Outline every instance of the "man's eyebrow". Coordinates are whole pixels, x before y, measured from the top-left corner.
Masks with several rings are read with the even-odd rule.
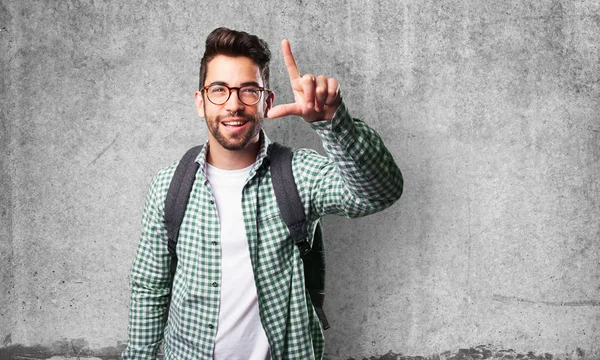
[[[227,83],[222,81],[215,81],[211,83],[207,86],[219,85],[222,85],[227,86]]]
[[[248,86],[252,86],[261,87],[258,82],[254,81],[247,81],[249,82],[245,82],[240,85],[241,87]],[[229,86],[228,83],[221,81],[215,81],[211,83],[208,86],[218,85]]]
[[[248,81],[250,82],[245,82],[240,85],[242,86],[255,86],[260,87],[259,83],[255,81]]]

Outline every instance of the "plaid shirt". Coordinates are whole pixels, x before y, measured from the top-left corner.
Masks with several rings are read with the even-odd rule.
[[[179,261],[174,281],[170,314],[165,328],[165,313],[171,282],[169,269],[171,258],[167,249],[167,236],[163,214],[166,194],[177,163],[161,170],[153,179],[146,201],[143,217],[143,229],[131,275],[131,299],[128,346],[123,354],[123,359],[154,359],[164,335],[164,354],[166,359],[212,359],[219,310],[221,257],[218,216],[205,168],[206,144],[197,159],[200,165],[180,230],[177,248]],[[245,229],[256,283],[261,321],[270,345],[271,359],[319,359],[323,358],[324,340],[321,326],[305,289],[302,261],[289,236],[289,232],[279,212],[271,182],[269,168],[269,139],[262,133],[263,143],[243,190],[242,203]],[[342,103],[331,121],[314,122],[310,125],[322,138],[327,158],[310,149],[294,150],[293,173],[312,228],[320,217],[326,214],[336,214],[348,217],[364,216],[382,210],[396,201],[402,193],[403,180],[400,171],[376,132],[359,120],[352,119]]]

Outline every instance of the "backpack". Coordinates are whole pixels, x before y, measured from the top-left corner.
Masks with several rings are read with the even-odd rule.
[[[328,329],[330,326],[323,310],[325,273],[325,257],[322,232],[320,222],[318,222],[314,233],[312,247],[309,242],[308,229],[303,207],[294,179],[292,169],[292,160],[293,154],[290,148],[273,142],[269,148],[271,159],[270,168],[273,187],[280,212],[290,232],[290,236],[300,253],[304,267],[305,285],[323,329]],[[178,260],[176,250],[178,235],[199,165],[195,160],[203,146],[197,146],[188,150],[178,164],[170,184],[165,202],[164,218],[166,223],[168,238],[168,250],[172,258],[170,267],[171,279],[175,274]],[[171,291],[169,298],[169,306],[170,302]]]

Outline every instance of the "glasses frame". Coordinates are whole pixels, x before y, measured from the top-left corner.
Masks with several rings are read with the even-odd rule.
[[[242,103],[247,106],[253,106],[261,101],[263,92],[267,92],[267,93],[271,92],[271,91],[263,87],[252,85],[247,85],[239,87],[230,87],[226,85],[222,84],[213,84],[202,87],[201,91],[206,94],[207,99],[214,105],[222,105],[226,103],[230,98],[233,90],[236,90],[238,100]],[[225,87],[229,90],[229,94],[226,100],[221,103],[217,103],[210,99],[207,90],[214,86],[220,86]],[[249,104],[243,101],[240,96],[240,89],[247,87],[256,87],[260,91],[260,95],[256,102]]]

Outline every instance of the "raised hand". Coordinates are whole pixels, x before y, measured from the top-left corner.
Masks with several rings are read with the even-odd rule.
[[[300,75],[288,40],[283,40],[281,44],[285,64],[287,68],[294,97],[294,103],[277,105],[270,109],[267,114],[268,118],[277,118],[290,115],[301,116],[305,121],[310,122],[322,120],[331,120],[337,108],[341,102],[341,95],[338,81],[334,78],[328,78],[323,75],[316,77],[311,74]]]

